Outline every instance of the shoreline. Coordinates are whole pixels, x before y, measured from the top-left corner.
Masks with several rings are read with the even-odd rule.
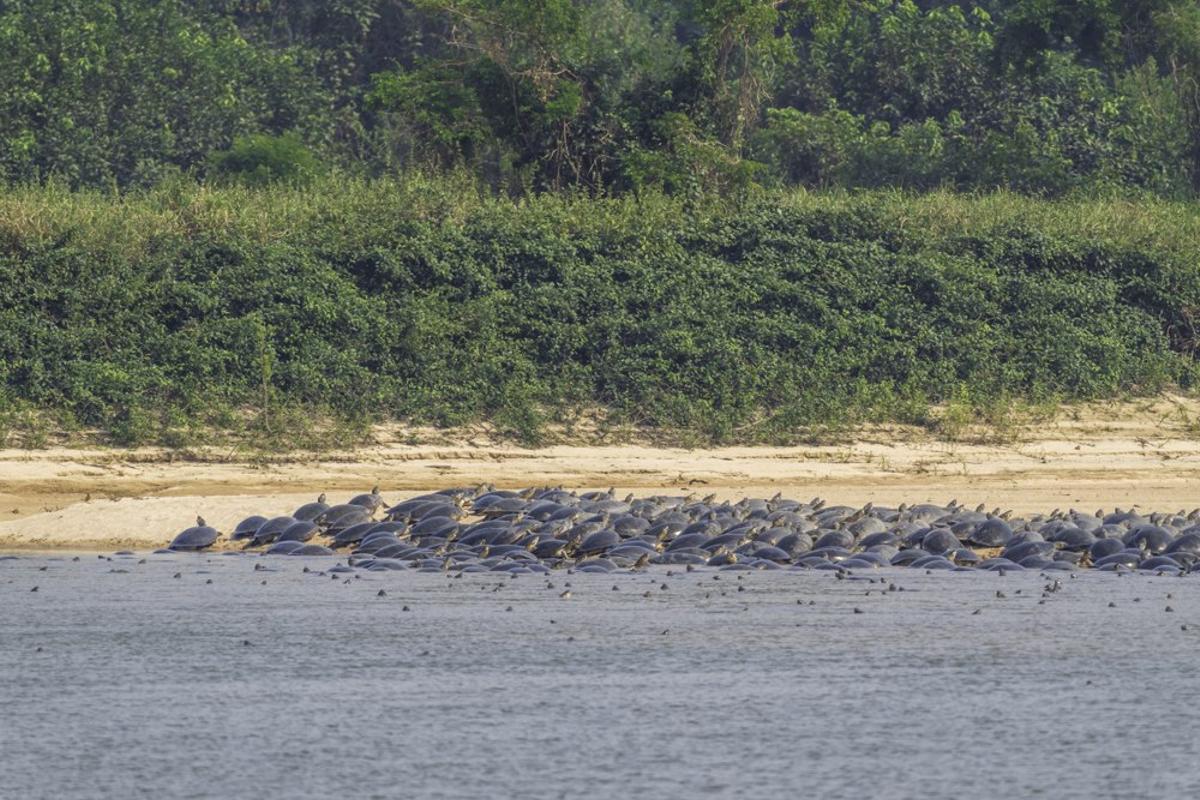
[[[447,438],[436,444],[410,444],[401,436],[359,450],[273,464],[245,461],[182,461],[168,451],[102,449],[0,450],[0,550],[97,552],[161,547],[200,514],[224,533],[250,513],[288,512],[324,491],[338,501],[379,484],[387,501],[395,502],[422,491],[488,482],[504,488],[559,484],[576,490],[616,488],[621,494],[694,493],[722,498],[783,495],[852,505],[945,502],[953,498],[971,507],[979,503],[1023,513],[1138,506],[1141,510],[1175,511],[1200,506],[1200,442],[1192,427],[1173,420],[1200,417],[1199,401],[1168,398],[1136,407],[1113,406],[1062,415],[1001,443],[943,442],[904,428],[866,428],[847,434],[845,443],[787,447],[737,446],[695,450],[638,444],[592,446],[561,445],[532,449],[473,438]]]

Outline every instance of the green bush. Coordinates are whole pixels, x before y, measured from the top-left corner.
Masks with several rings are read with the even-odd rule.
[[[279,181],[295,184],[309,182],[318,172],[318,163],[316,157],[293,132],[277,136],[261,134],[237,138],[230,149],[213,153],[210,158],[209,173],[215,177],[233,180],[249,186],[265,186]]]
[[[447,426],[489,419],[510,434],[535,442],[547,421],[602,409],[613,419],[705,441],[783,440],[805,425],[922,418],[922,407],[969,394],[984,409],[997,399],[1098,398],[1194,383],[1200,289],[1200,214],[1187,202],[1034,201],[1010,195],[769,193],[734,206],[703,195],[691,198],[497,200],[441,181],[363,182],[331,176],[308,188],[187,187],[126,198],[31,189],[0,196],[0,397],[110,431],[122,443],[178,437],[182,419],[228,419],[229,408],[270,415],[264,424],[305,409],[357,424],[388,418]]]

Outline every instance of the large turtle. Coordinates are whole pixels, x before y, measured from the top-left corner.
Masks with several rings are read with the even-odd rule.
[[[328,509],[313,520],[327,531],[337,531],[364,522],[371,521],[371,513],[362,506],[354,504],[339,504]]]
[[[258,529],[252,539],[247,543],[246,548],[257,547],[275,542],[284,531],[297,522],[296,518],[286,515],[270,518]]]
[[[267,521],[267,517],[260,515],[253,515],[241,521],[230,536],[230,541],[237,541],[252,538],[260,526]]]
[[[374,523],[369,520],[363,520],[338,530],[334,537],[333,544],[334,547],[342,547],[358,543],[364,540],[368,534],[374,529]],[[393,536],[388,538],[394,538],[394,533]]]
[[[286,528],[278,537],[276,541],[281,542],[287,541],[308,542],[320,529],[316,522],[301,520],[295,522]]]
[[[376,484],[370,493],[360,494],[354,497],[348,501],[349,504],[360,506],[368,510],[373,515],[386,504],[380,494],[380,487]]]
[[[195,526],[187,528],[176,536],[169,545],[169,550],[182,551],[197,551],[205,549],[216,543],[220,534],[214,527],[208,525],[203,517],[197,516]]]
[[[293,518],[300,521],[312,521],[325,512],[329,510],[330,506],[326,502],[326,494],[321,492],[316,502],[308,503],[301,506],[292,514]]]
[[[977,546],[990,548],[995,547],[1003,547],[1013,538],[1013,532],[1011,526],[1003,519],[993,516],[975,526],[966,537],[966,541]]]

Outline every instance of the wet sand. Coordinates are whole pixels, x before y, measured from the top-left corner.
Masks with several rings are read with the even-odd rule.
[[[91,449],[0,450],[0,549],[97,551],[160,547],[199,514],[224,532],[250,513],[287,513],[324,490],[337,500],[379,484],[389,502],[432,489],[486,482],[505,488],[557,484],[580,489],[616,487],[619,492],[715,494],[719,497],[785,495],[854,505],[957,501],[1032,513],[1071,507],[1088,509],[1138,506],[1146,510],[1190,510],[1200,503],[1200,400],[1166,396],[1156,401],[1063,409],[1054,420],[1028,424],[1000,433],[983,429],[965,432],[959,441],[940,440],[919,429],[894,426],[859,429],[835,443],[788,447],[730,447],[696,450],[641,444],[594,445],[560,444],[535,450],[498,442],[484,435],[439,436],[435,443],[412,443],[411,431],[378,429],[374,445],[348,452],[252,461],[216,449],[190,451]]]

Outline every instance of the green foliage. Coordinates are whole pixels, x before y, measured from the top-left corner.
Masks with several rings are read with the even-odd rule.
[[[515,196],[554,190],[609,195],[655,187],[688,193],[796,183],[811,186],[1006,189],[1041,195],[1120,190],[1184,198],[1200,188],[1200,7],[1192,0],[979,0],[970,4],[933,0],[824,0],[800,3],[752,0],[103,0],[89,3],[13,2],[0,4],[0,184],[57,182],[106,190],[150,187],[188,173],[203,176],[213,153],[257,148],[260,164],[298,156],[301,143],[322,163],[368,177],[418,170],[466,173],[493,192]],[[261,137],[297,136],[291,155]]]
[[[277,136],[260,134],[237,138],[230,149],[211,154],[209,161],[209,174],[219,178],[237,181],[252,186],[264,186],[276,182],[303,183],[312,179],[318,173],[318,163],[316,157],[293,132]]]
[[[1169,196],[1189,195],[1196,171],[1190,148],[1193,126],[1178,77],[1163,76],[1152,57],[1127,70],[1088,66],[1075,48],[1036,51],[1036,68],[1028,67],[1033,56],[1016,58],[997,43],[998,26],[1010,42],[1039,9],[1046,13],[1036,30],[1056,30],[1070,14],[1051,3],[1020,4],[1001,18],[978,8],[969,14],[952,5],[921,10],[909,1],[857,10],[814,22],[806,56],[813,70],[795,73],[780,95],[795,105],[767,110],[767,127],[754,141],[754,149],[780,180],[812,185],[989,188],[1001,187],[1034,194],[1058,194],[1095,187],[1136,187]],[[1088,53],[1108,52],[1109,33],[1096,33]],[[1108,30],[1107,11],[1093,24],[1075,20],[1077,30]]]
[[[526,441],[537,442],[547,422],[595,412],[692,441],[784,441],[805,425],[841,425],[864,419],[921,420],[929,403],[969,401],[986,410],[996,399],[1095,398],[1193,384],[1197,376],[1200,216],[1192,203],[1024,200],[1012,195],[816,195],[773,191],[735,206],[700,195],[685,201],[647,192],[639,199],[485,199],[473,188],[427,179],[367,182],[334,175],[304,189],[197,188],[184,185],[127,198],[31,189],[0,196],[0,395],[11,408],[35,408],[109,431],[116,442],[190,442],[186,420],[252,420],[262,436],[293,435],[297,419],[328,412],[355,425],[392,418],[445,426],[485,420]]]
[[[765,165],[754,161],[740,158],[735,151],[718,141],[704,136],[697,130],[693,121],[683,114],[672,112],[665,115],[653,125],[658,138],[653,148],[634,148],[623,159],[625,175],[631,186],[641,190],[650,188],[693,197],[706,194],[741,195],[751,186]]]
[[[0,5],[0,179],[14,182],[56,177],[74,186],[151,185],[175,173],[202,164],[212,150],[225,146],[238,135],[296,129],[318,136],[328,123],[327,98],[303,51],[252,47],[227,20],[199,20],[180,3],[137,0],[105,0],[85,3],[14,2]]]

